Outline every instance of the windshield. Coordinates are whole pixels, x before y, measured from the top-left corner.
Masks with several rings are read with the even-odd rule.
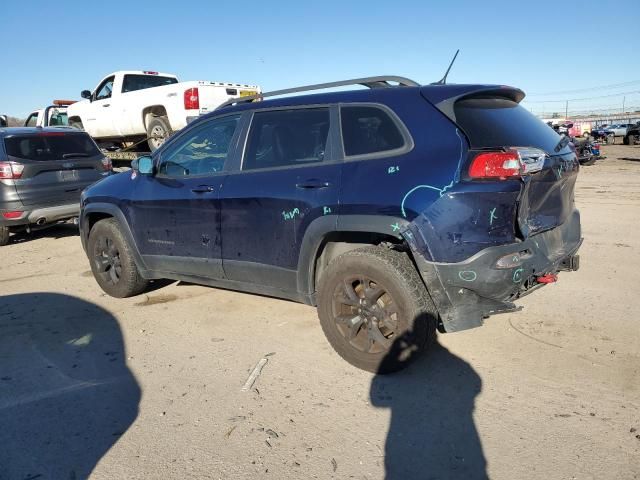
[[[178,80],[174,77],[166,77],[153,75],[135,74],[124,75],[122,93],[124,93],[161,86],[178,83]]]
[[[87,134],[83,133],[44,132],[36,135],[18,135],[4,138],[6,152],[8,156],[24,160],[44,161],[59,160],[75,156],[84,157],[93,157],[101,154],[93,141]]]

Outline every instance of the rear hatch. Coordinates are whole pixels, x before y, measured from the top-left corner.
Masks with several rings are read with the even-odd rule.
[[[579,165],[573,146],[566,141],[560,142],[562,137],[518,103],[524,95],[520,90],[501,87],[497,89],[485,89],[436,103],[437,107],[457,124],[466,135],[473,151],[519,151],[525,164],[531,162],[531,172],[522,176],[522,185],[518,203],[518,227],[523,238],[552,229],[564,223],[574,211],[574,191]]]
[[[14,164],[14,171],[22,172],[13,180],[18,195],[25,206],[36,205],[41,206],[71,204],[79,201],[81,190],[105,176],[105,170],[110,170],[110,164],[100,152],[91,138],[85,132],[65,131],[54,132],[45,130],[40,132],[15,134],[5,137],[4,142],[8,160]]]

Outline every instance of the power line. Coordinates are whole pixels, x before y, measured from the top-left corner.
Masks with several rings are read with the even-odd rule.
[[[633,81],[625,82],[617,84],[613,84],[601,86],[591,87],[580,89],[560,91],[541,93],[528,93],[527,96],[541,96],[563,94],[579,93],[606,89],[626,87],[631,85],[640,84],[640,80],[635,80]]]
[[[640,93],[640,90],[636,90],[632,91],[622,92],[618,93],[591,97],[577,98],[562,99],[554,100],[540,100],[530,101],[525,99],[524,101],[527,103],[563,103],[568,101],[571,102],[589,100],[601,98],[606,98],[627,95],[633,94]]]

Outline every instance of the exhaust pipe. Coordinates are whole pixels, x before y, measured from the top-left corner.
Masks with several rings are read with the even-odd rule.
[[[46,223],[46,219],[45,217],[41,217],[37,219],[35,223],[37,224],[35,225],[41,226],[45,224]]]

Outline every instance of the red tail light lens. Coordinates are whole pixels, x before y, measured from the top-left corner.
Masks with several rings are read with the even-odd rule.
[[[104,172],[105,171],[111,171],[112,169],[112,162],[110,158],[106,157],[105,156],[102,160],[102,164]]]
[[[2,215],[5,219],[15,219],[20,218],[23,212],[21,211],[6,211],[8,212],[3,212]]]
[[[17,179],[21,178],[24,169],[24,165],[14,162],[0,162],[0,179]]]
[[[184,95],[184,108],[188,110],[195,109],[199,109],[199,92],[197,86],[196,88],[192,88],[185,90]]]
[[[518,177],[522,174],[520,157],[517,152],[484,152],[479,154],[474,158],[469,170],[469,176],[472,178],[497,178],[504,180],[508,178]]]

